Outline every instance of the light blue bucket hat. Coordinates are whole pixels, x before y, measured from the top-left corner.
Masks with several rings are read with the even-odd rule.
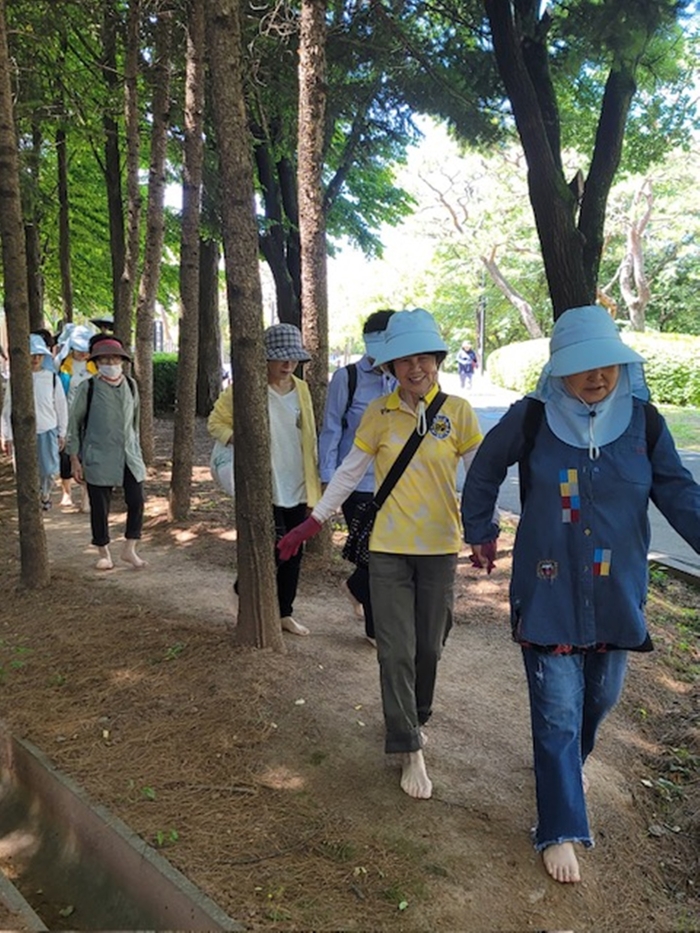
[[[41,336],[33,333],[30,337],[30,355],[42,355],[52,357],[52,353]]]
[[[645,363],[644,358],[624,343],[614,321],[606,309],[596,304],[567,310],[559,317],[554,326],[550,340],[550,359],[545,368],[550,376],[564,377],[589,370],[618,364],[635,363]]]
[[[430,353],[446,353],[448,349],[441,337],[434,318],[428,311],[421,308],[408,311],[397,311],[390,318],[383,336],[383,341],[372,348],[374,352],[374,365],[379,366],[404,357]]]

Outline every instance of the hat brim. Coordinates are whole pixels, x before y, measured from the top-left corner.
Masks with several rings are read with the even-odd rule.
[[[420,331],[417,332],[405,333],[384,341],[382,345],[377,347],[374,356],[374,366],[383,365],[403,357],[427,354],[448,353],[448,346],[432,331],[428,332],[423,336]]]
[[[123,348],[105,347],[102,344],[102,350],[98,349],[100,345],[99,343],[94,345],[92,350],[89,356],[89,360],[93,361],[102,356],[120,356],[128,361],[131,361],[131,355]]]
[[[606,337],[599,339],[593,339],[557,350],[552,355],[549,362],[549,371],[552,376],[564,377],[594,369],[615,365],[630,363],[643,363],[647,360],[619,339]]]
[[[307,351],[302,349],[279,348],[267,351],[266,357],[267,361],[309,362],[311,358]]]

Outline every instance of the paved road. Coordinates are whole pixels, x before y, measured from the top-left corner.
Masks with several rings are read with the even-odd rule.
[[[445,391],[465,395],[470,401],[478,415],[483,433],[487,432],[502,416],[512,402],[521,397],[516,393],[493,386],[485,378],[475,377],[471,392],[464,392],[460,389],[457,374],[442,374],[440,381]],[[700,556],[674,531],[655,507],[651,504],[649,515],[651,527],[651,545],[650,556],[695,576],[700,576]],[[501,488],[498,502],[501,509],[518,514],[520,510],[517,467],[512,467]],[[683,462],[693,475],[696,481],[700,483],[700,452],[680,450],[680,455]],[[460,485],[464,478],[459,477]]]

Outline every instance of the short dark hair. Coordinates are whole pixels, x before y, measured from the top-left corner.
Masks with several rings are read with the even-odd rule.
[[[363,327],[363,334],[376,333],[382,332],[386,329],[389,319],[395,312],[393,309],[382,309],[371,314],[366,320]]]
[[[432,353],[420,354],[415,355],[433,355],[436,361],[436,365],[439,367],[444,361],[447,355],[446,351],[433,351]],[[395,376],[394,360],[387,362],[386,367],[394,378]]]
[[[36,330],[31,331],[31,334],[39,336],[43,339],[48,349],[52,349],[56,344],[56,340],[53,334],[47,328],[41,328]]]

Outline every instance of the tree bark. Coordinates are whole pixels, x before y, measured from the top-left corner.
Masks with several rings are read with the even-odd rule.
[[[200,243],[198,368],[197,381],[197,415],[204,417],[209,415],[221,391],[222,381],[222,341],[219,314],[219,243],[213,239],[202,239]]]
[[[124,213],[121,174],[121,160],[118,124],[112,113],[109,102],[116,96],[119,87],[117,71],[117,30],[119,17],[114,0],[103,0],[102,37],[102,59],[101,66],[107,92],[107,103],[102,117],[104,137],[105,164],[104,168],[109,222],[112,289],[112,313],[117,316],[119,307],[119,287],[125,261]],[[128,345],[129,334],[125,336],[119,333]]]
[[[25,245],[21,207],[19,165],[12,99],[11,74],[7,40],[5,0],[0,0],[0,235],[4,281],[4,301],[8,330],[11,365],[12,420],[15,451],[20,553],[21,582],[30,589],[47,585],[50,580],[47,544],[40,510],[35,413],[29,351],[29,310]]]
[[[204,67],[204,45],[205,33],[204,0],[188,0],[184,124],[183,199],[181,239],[180,292],[181,301],[173,451],[169,506],[171,519],[182,520],[189,514],[194,446],[198,350],[199,308],[199,239],[203,156]]]
[[[509,283],[501,271],[496,261],[494,249],[490,256],[481,256],[482,261],[492,280],[509,301],[518,311],[530,338],[536,339],[544,336],[532,310],[530,303]]]
[[[276,593],[270,466],[271,462],[267,397],[266,361],[263,346],[262,296],[258,265],[258,237],[255,213],[251,144],[243,88],[240,0],[207,0],[207,42],[212,75],[214,117],[220,162],[223,196],[228,209],[223,212],[225,257],[232,350],[232,362],[238,394],[234,422],[236,509],[239,596],[237,636],[238,643],[284,650]]]
[[[135,366],[141,400],[140,439],[145,463],[151,466],[154,457],[153,402],[153,326],[164,238],[164,214],[166,151],[170,108],[170,87],[172,12],[162,9],[157,13],[153,68],[153,89],[151,143],[143,272],[140,283],[136,316]]]
[[[626,253],[620,268],[620,291],[628,310],[632,330],[642,333],[645,329],[645,312],[651,296],[651,292],[645,268],[643,245],[643,235],[650,219],[654,201],[652,186],[650,180],[646,179],[634,199],[628,220]],[[635,217],[635,209],[642,199],[647,203],[641,217]]]
[[[325,217],[323,188],[324,136],[326,101],[326,87],[325,26],[326,0],[302,0],[300,28],[299,71],[298,166],[299,231],[301,250],[301,289],[303,313],[302,324],[304,343],[312,358],[305,368],[313,402],[316,421],[320,425],[323,416],[328,380],[328,306]]]
[[[62,301],[62,315],[64,323],[73,322],[73,291],[71,269],[70,212],[68,187],[67,142],[65,126],[61,125],[56,132],[56,141],[59,213],[59,259]]]
[[[140,38],[141,0],[130,0],[128,12],[124,86],[125,98],[126,156],[127,221],[124,263],[121,273],[114,326],[114,332],[128,347],[131,343],[133,309],[140,245],[140,223],[142,204],[139,180],[140,138],[138,100],[138,85]]]
[[[41,217],[39,206],[41,150],[43,140],[38,118],[32,123],[32,145],[28,157],[28,172],[25,177],[23,216],[25,227],[26,261],[30,329],[34,331],[44,327],[44,311],[43,307],[44,287],[40,238]]]

